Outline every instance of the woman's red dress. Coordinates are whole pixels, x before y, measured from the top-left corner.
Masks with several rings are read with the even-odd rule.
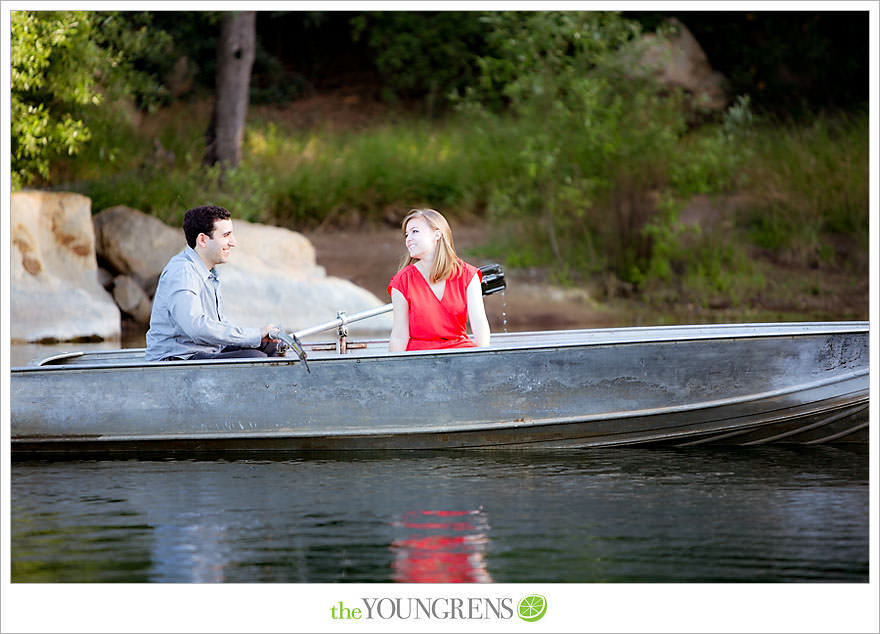
[[[388,287],[389,295],[393,288],[401,292],[408,304],[409,324],[409,340],[406,350],[421,350],[477,346],[467,335],[467,287],[475,274],[482,280],[481,273],[476,267],[462,261],[462,266],[459,272],[447,278],[442,298],[438,300],[424,276],[417,270],[414,264],[409,265],[392,277]]]

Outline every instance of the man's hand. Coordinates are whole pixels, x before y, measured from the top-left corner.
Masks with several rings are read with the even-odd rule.
[[[269,333],[277,328],[274,324],[269,324],[261,327],[261,339],[262,343],[266,343],[270,341],[278,341],[277,339],[273,339],[269,337]]]

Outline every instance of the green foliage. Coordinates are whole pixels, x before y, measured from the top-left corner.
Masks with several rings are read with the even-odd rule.
[[[451,95],[463,90],[476,80],[476,59],[485,49],[485,27],[479,18],[487,12],[432,11],[426,12],[381,11],[360,13],[352,19],[352,29],[355,42],[365,36],[370,48],[374,51],[376,68],[385,79],[385,97],[424,98],[429,115],[446,104]]]
[[[636,279],[644,301],[656,305],[693,304],[705,308],[721,306],[741,307],[750,303],[765,287],[765,280],[749,255],[747,244],[731,238],[726,226],[708,228],[704,231],[698,224],[686,224],[677,219],[673,204],[665,214],[660,214],[646,225],[645,233],[653,242],[647,268]]]
[[[137,25],[138,17],[131,17],[132,22],[126,22],[116,13],[101,13],[78,11],[12,11],[11,16],[11,94],[10,105],[11,121],[12,185],[14,190],[40,179],[48,179],[53,159],[79,154],[93,136],[86,119],[103,104],[112,103],[126,94],[138,94],[147,98],[161,89],[149,77],[134,71],[128,60],[154,44],[159,36],[148,31],[148,17],[138,13],[145,24]]]
[[[315,219],[326,222],[393,219],[396,223],[407,208],[419,205],[428,205],[443,209],[454,215],[462,215],[485,205],[486,185],[497,180],[509,158],[503,146],[489,147],[485,140],[473,134],[472,126],[465,119],[456,119],[445,123],[435,123],[429,126],[422,122],[402,120],[392,126],[381,125],[354,133],[311,133],[306,135],[288,132],[283,143],[267,143],[280,148],[275,152],[258,150],[264,143],[258,130],[249,136],[248,144],[255,149],[255,160],[265,167],[285,162],[289,173],[284,191],[280,192],[272,212],[274,217],[287,221],[314,223]],[[294,166],[290,164],[290,156],[297,156]]]
[[[149,13],[153,31],[162,34],[164,45],[149,48],[136,58],[136,68],[151,76],[169,79],[177,75],[176,81],[181,82],[186,86],[177,86],[173,95],[170,90],[162,94],[162,105],[168,105],[177,98],[186,100],[199,93],[213,90],[215,83],[217,53],[216,49],[223,11],[157,11]],[[254,67],[267,61],[265,54],[258,42]],[[182,63],[184,72],[180,74],[181,67],[174,67]]]
[[[754,132],[755,118],[750,109],[750,98],[740,95],[724,114],[720,125],[696,130],[679,138],[679,149],[669,167],[668,177],[671,188],[680,196],[715,193],[732,191],[747,184],[746,178],[740,168],[748,162],[753,152],[751,140]]]
[[[552,106],[578,110],[582,107],[585,94],[595,93],[595,77],[590,77],[590,72],[609,60],[609,56],[640,33],[636,22],[625,20],[613,12],[575,12],[542,11],[538,12],[494,12],[485,14],[481,19],[489,29],[487,37],[490,53],[477,59],[481,72],[478,86],[469,92],[468,99],[488,104],[495,111],[508,102],[514,111],[524,113],[536,106],[546,109]]]

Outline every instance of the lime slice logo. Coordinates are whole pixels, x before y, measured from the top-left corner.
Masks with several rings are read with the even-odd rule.
[[[518,607],[518,615],[523,621],[530,622],[534,622],[540,620],[546,612],[547,604],[545,597],[538,595],[529,595],[520,600]]]

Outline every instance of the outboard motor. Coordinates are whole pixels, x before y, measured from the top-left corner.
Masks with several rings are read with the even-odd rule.
[[[486,296],[506,289],[506,281],[504,277],[504,273],[500,264],[490,264],[478,268],[482,274],[482,294]]]

